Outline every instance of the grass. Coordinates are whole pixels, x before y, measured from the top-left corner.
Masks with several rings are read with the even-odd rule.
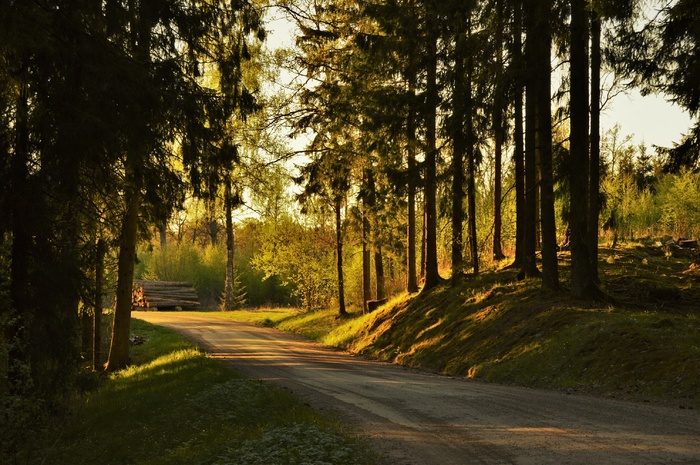
[[[266,323],[322,343],[380,359],[450,375],[517,385],[571,390],[600,395],[658,402],[672,402],[687,408],[700,407],[700,314],[698,310],[700,273],[692,271],[690,259],[667,257],[655,248],[638,245],[620,250],[601,249],[601,272],[605,291],[611,298],[608,303],[572,300],[564,289],[555,293],[542,293],[538,279],[517,282],[514,271],[489,272],[476,277],[467,277],[455,286],[445,284],[425,293],[399,296],[372,314],[355,314],[339,320],[333,310],[311,313],[280,313]],[[568,283],[568,254],[560,254],[561,283]],[[250,312],[249,321],[255,321],[255,312]],[[244,318],[238,313],[227,318]]]
[[[195,464],[368,464],[377,463],[360,440],[351,436],[336,419],[321,416],[301,404],[288,393],[269,384],[243,379],[224,363],[207,356],[196,347],[172,331],[133,319],[131,332],[145,338],[145,343],[132,348],[135,365],[110,377],[99,389],[87,395],[73,417],[56,431],[57,436],[50,447],[32,453],[25,463],[62,464]]]

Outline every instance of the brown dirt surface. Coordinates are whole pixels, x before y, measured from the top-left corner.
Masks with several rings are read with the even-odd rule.
[[[356,426],[387,459],[388,463],[400,465],[499,464],[542,465],[549,464],[700,464],[700,411],[586,396],[561,392],[497,385],[430,374],[362,358],[307,342],[299,337],[274,330],[222,319],[207,313],[185,312],[134,312],[133,317],[172,328],[190,338],[215,357],[226,361],[248,377],[273,382],[291,391],[315,409],[336,412]]]

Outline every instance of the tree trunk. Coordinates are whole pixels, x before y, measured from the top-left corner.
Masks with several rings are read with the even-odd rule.
[[[523,137],[524,133],[523,126],[523,81],[521,76],[526,72],[522,57],[522,2],[517,0],[514,4],[513,60],[516,71],[514,86],[514,150],[513,154],[515,175],[516,217],[516,233],[514,262],[511,266],[518,268],[523,267],[525,220],[525,167]]]
[[[588,170],[589,159],[588,154],[588,110],[589,106],[587,49],[588,35],[586,0],[571,0],[571,17],[570,30],[571,42],[570,65],[571,81],[570,100],[571,128],[570,143],[570,218],[571,240],[571,295],[575,298],[585,298],[589,292],[592,280],[590,269],[589,251],[586,242],[587,238]]]
[[[457,23],[455,55],[453,109],[453,119],[451,131],[453,139],[452,174],[452,213],[451,217],[452,233],[451,253],[452,271],[452,280],[454,284],[463,273],[463,248],[464,196],[464,158],[466,150],[466,139],[464,131],[465,111],[465,101],[468,97],[466,92],[472,92],[465,85],[464,62],[467,58],[466,40],[463,21],[460,19]]]
[[[132,303],[133,273],[136,260],[136,250],[141,198],[141,191],[143,183],[142,172],[145,148],[142,140],[130,140],[130,146],[126,152],[126,159],[124,164],[125,176],[124,196],[125,208],[121,226],[119,250],[117,265],[117,283],[111,342],[108,358],[105,367],[106,371],[115,371],[125,368],[130,362],[129,352],[130,323]],[[135,57],[147,66],[150,61],[150,25],[144,13],[145,8],[134,0],[129,0],[131,44]]]
[[[540,274],[536,264],[537,224],[537,166],[536,145],[537,141],[536,130],[537,123],[536,104],[537,95],[536,68],[536,35],[537,9],[531,6],[526,11],[526,33],[528,38],[525,49],[526,76],[525,135],[525,181],[524,185],[525,203],[523,226],[523,248],[522,265],[519,277],[523,278],[536,276]]]
[[[556,231],[553,185],[551,110],[551,36],[550,19],[552,7],[551,0],[539,0],[540,7],[535,35],[538,39],[537,44],[537,94],[536,98],[537,106],[537,145],[539,150],[541,171],[541,180],[540,184],[541,198],[542,275],[542,288],[549,290],[557,290],[559,286]]]
[[[363,298],[363,307],[364,311],[368,311],[367,302],[372,299],[371,282],[371,258],[369,242],[370,228],[370,224],[367,215],[368,204],[364,201],[362,216],[362,254]]]
[[[601,20],[599,15],[593,11],[591,26],[591,111],[589,181],[588,243],[591,279],[594,283],[599,284],[598,265],[598,242],[600,202],[600,109],[601,49]]]
[[[236,289],[234,264],[235,252],[234,231],[232,217],[233,207],[232,188],[230,179],[226,179],[224,187],[225,191],[225,197],[224,201],[225,205],[226,248],[226,270],[224,294],[224,300],[222,304],[222,310],[227,311],[232,311],[236,309]]]
[[[102,353],[102,311],[104,268],[104,262],[106,251],[106,243],[101,237],[96,242],[95,265],[95,283],[93,299],[93,370],[98,371],[102,369]]]
[[[384,271],[382,250],[381,246],[376,246],[375,249],[374,260],[375,264],[376,286],[376,300],[381,300],[385,298],[384,283]]]
[[[416,66],[414,55],[410,55],[407,75],[408,85],[408,112],[406,125],[407,135],[407,190],[408,197],[407,202],[407,275],[406,288],[408,293],[413,293],[418,291],[416,264],[416,214],[415,210],[416,190],[417,180],[418,176],[416,164],[416,120],[415,97]]]
[[[424,192],[421,198],[422,213],[421,216],[421,245],[420,268],[420,274],[421,280],[425,281],[426,271],[426,245],[427,227],[426,204]]]
[[[494,107],[493,112],[494,146],[494,193],[493,216],[494,220],[493,241],[493,260],[498,261],[505,259],[502,248],[502,218],[501,214],[502,192],[502,157],[503,135],[503,114],[505,110],[505,105],[503,79],[503,35],[502,31],[503,17],[503,8],[502,1],[496,1],[496,12],[497,18],[495,36],[496,45],[497,49],[496,54],[496,67]]]
[[[426,131],[425,174],[425,203],[426,227],[425,276],[424,291],[431,289],[439,284],[440,280],[437,257],[437,209],[436,201],[437,183],[436,179],[437,159],[437,141],[436,126],[438,99],[437,68],[437,16],[433,5],[429,4],[426,8],[426,21],[427,37],[426,50],[427,58],[426,81],[426,113],[425,117]]]
[[[141,196],[141,184],[140,177],[137,171],[140,164],[140,158],[132,151],[128,151],[125,167],[127,185],[124,193],[126,207],[121,228],[118,261],[116,299],[110,348],[107,363],[105,369],[110,372],[125,368],[129,363],[130,329],[130,322],[132,303],[133,274],[136,258],[137,233],[138,227]]]
[[[336,262],[337,268],[338,290],[339,316],[343,316],[347,314],[345,303],[343,271],[343,250],[341,214],[342,206],[340,201],[336,200],[334,207],[335,213],[336,239]]]
[[[15,129],[14,154],[12,161],[12,193],[13,199],[11,203],[12,225],[12,242],[10,272],[10,292],[11,304],[22,322],[17,324],[17,329],[26,331],[29,324],[26,320],[30,318],[28,314],[29,296],[29,263],[31,240],[31,235],[28,229],[28,214],[30,210],[27,204],[29,197],[27,193],[27,187],[29,152],[29,114],[28,89],[26,85],[22,85],[17,101]]]
[[[475,153],[476,142],[474,132],[474,117],[475,113],[472,94],[472,87],[473,83],[472,79],[474,68],[473,58],[469,56],[466,63],[465,122],[465,133],[467,156],[467,191],[468,231],[471,261],[472,261],[472,272],[475,276],[479,274],[479,257],[477,233],[476,220],[476,151]],[[471,36],[471,19],[467,17],[467,33]]]

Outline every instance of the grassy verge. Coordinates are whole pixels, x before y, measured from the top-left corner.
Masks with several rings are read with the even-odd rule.
[[[208,357],[184,339],[171,331],[135,319],[132,323],[132,333],[143,337],[146,342],[133,348],[132,353],[136,365],[112,376],[97,390],[87,395],[75,415],[61,430],[52,446],[37,453],[42,456],[28,462],[51,464],[229,464],[371,464],[376,463],[360,442],[344,432],[340,423],[316,414],[282,390],[268,384],[243,379],[224,363]]]
[[[700,301],[700,274],[690,266],[690,260],[668,258],[642,246],[621,250],[603,250],[601,269],[606,292],[614,299],[611,304],[571,300],[565,289],[557,293],[541,293],[538,280],[517,282],[514,271],[493,272],[466,278],[456,286],[442,285],[428,293],[398,297],[374,313],[337,319],[333,311],[279,314],[268,322],[283,330],[294,332],[316,341],[380,359],[452,375],[518,385],[572,390],[617,397],[676,403],[683,407],[700,407],[700,314],[696,303]],[[567,284],[567,255],[561,255],[562,283]],[[256,321],[254,312],[245,318]]]

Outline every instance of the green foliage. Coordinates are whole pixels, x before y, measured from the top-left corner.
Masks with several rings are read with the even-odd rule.
[[[260,232],[261,236],[260,249],[253,259],[254,266],[263,271],[266,277],[278,276],[284,285],[291,284],[295,287],[294,292],[307,310],[317,309],[327,306],[336,291],[336,278],[334,270],[334,257],[335,251],[334,234],[329,228],[322,226],[306,227],[291,217],[285,216],[277,222],[266,224]]]
[[[700,233],[700,173],[695,173],[683,168],[679,174],[666,176],[662,181],[658,189],[657,200],[661,210],[661,220],[666,227],[668,232],[677,238],[697,238]]]
[[[247,294],[244,286],[240,280],[238,273],[234,272],[230,290],[231,296],[230,301],[226,303],[226,294],[228,290],[226,288],[220,297],[219,309],[223,311],[234,310],[241,309],[247,301]]]

